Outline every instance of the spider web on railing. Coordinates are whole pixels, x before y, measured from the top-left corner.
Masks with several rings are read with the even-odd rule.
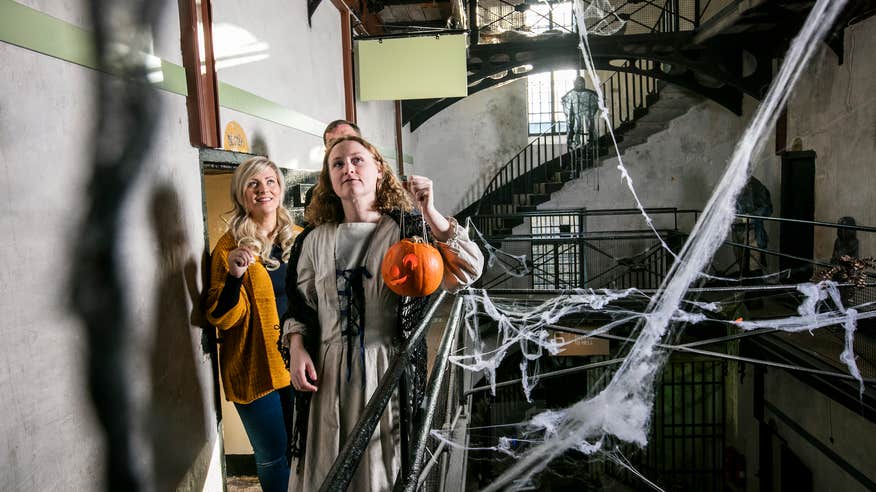
[[[522,387],[527,400],[539,379],[538,360],[546,354],[555,354],[574,340],[556,341],[547,330],[567,315],[599,310],[613,320],[593,330],[588,336],[607,335],[618,326],[636,323],[635,340],[623,362],[603,390],[582,399],[566,409],[542,412],[523,424],[527,430],[521,438],[529,445],[522,453],[512,448],[509,438],[502,438],[491,448],[519,459],[486,489],[497,490],[523,483],[567,450],[574,449],[589,455],[597,454],[630,470],[655,489],[660,487],[638,472],[608,442],[624,442],[645,447],[654,401],[654,381],[673,348],[671,341],[677,337],[679,327],[707,321],[728,323],[742,330],[768,329],[789,332],[811,331],[822,327],[841,325],[845,331],[845,349],[840,357],[863,394],[864,384],[852,348],[858,319],[876,317],[872,303],[846,308],[835,281],[802,284],[797,288],[804,298],[795,317],[757,321],[719,321],[709,314],[719,308],[718,304],[685,299],[691,284],[705,277],[704,270],[726,235],[735,214],[734,201],[752,172],[752,157],[758,152],[802,70],[844,6],[845,1],[818,0],[798,37],[794,40],[769,91],[740,140],[722,178],[690,236],[668,274],[660,289],[648,298],[648,307],[643,313],[618,307],[612,303],[644,292],[634,289],[619,291],[576,290],[530,307],[515,302],[491,299],[485,291],[471,291],[466,299],[465,326],[471,343],[466,354],[451,356],[450,361],[470,371],[482,372],[495,392],[496,370],[512,348],[519,348],[522,358],[520,365]],[[588,44],[587,34],[608,35],[614,23],[593,23],[613,11],[607,0],[575,1],[578,24],[582,31],[581,46],[587,72],[598,93],[601,116],[608,122],[608,113]],[[529,274],[525,257],[507,254],[485,242],[489,265],[499,264],[512,276]],[[648,225],[663,242],[640,201],[615,143],[620,176],[626,183]],[[496,323],[495,344],[491,347],[482,337],[478,318],[482,313]],[[462,446],[437,429],[431,435],[453,447]]]

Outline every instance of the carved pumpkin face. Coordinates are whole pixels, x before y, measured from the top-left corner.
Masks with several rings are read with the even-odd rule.
[[[430,295],[439,287],[443,277],[443,261],[438,250],[418,237],[401,240],[390,247],[384,257],[381,269],[382,276],[385,283],[392,291],[401,296],[420,297]]]

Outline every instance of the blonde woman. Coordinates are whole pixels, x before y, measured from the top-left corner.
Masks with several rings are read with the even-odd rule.
[[[289,472],[287,423],[291,414],[292,392],[289,375],[277,346],[280,333],[279,314],[286,311],[287,301],[284,285],[290,249],[295,233],[291,214],[283,207],[284,179],[276,165],[265,157],[254,157],[241,164],[234,172],[231,183],[231,196],[234,206],[227,231],[218,242],[212,254],[210,287],[207,296],[207,318],[220,332],[219,356],[221,375],[226,398],[235,404],[253,448],[260,484],[265,492],[286,490]]]
[[[402,185],[375,147],[359,136],[346,136],[330,142],[306,218],[313,226],[301,234],[294,244],[286,286],[290,304],[284,323],[284,343],[289,349],[292,384],[296,390],[296,423],[293,438],[293,455],[299,459],[290,477],[289,491],[316,490],[320,486],[389,365],[396,343],[420,320],[425,304],[419,298],[400,298],[385,285],[379,270],[387,249],[400,239],[399,214],[410,209],[413,197],[423,217],[406,214],[404,235],[425,222],[444,260],[443,288],[456,292],[480,277],[484,259],[478,247],[469,239],[466,230],[434,208],[432,180],[422,176],[412,176]],[[400,466],[398,399],[393,397],[355,473],[349,490],[377,491],[390,489]],[[422,362],[422,376],[425,372],[425,353]]]

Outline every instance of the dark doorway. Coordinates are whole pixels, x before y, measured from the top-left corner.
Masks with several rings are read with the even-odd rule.
[[[814,185],[816,152],[812,151],[791,151],[782,153],[781,182],[781,207],[780,214],[782,218],[809,221],[814,220]],[[814,244],[814,232],[812,224],[801,224],[783,221],[780,225],[780,253],[804,259],[812,259]],[[791,269],[791,281],[806,281],[812,277],[812,266],[810,262],[786,257],[780,257],[780,270]]]

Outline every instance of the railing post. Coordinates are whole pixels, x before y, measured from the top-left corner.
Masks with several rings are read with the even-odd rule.
[[[422,466],[424,455],[436,409],[437,400],[447,372],[448,360],[456,340],[462,317],[462,307],[464,296],[459,294],[452,306],[444,334],[437,352],[436,358],[428,384],[424,401],[426,402],[424,413],[420,427],[415,431],[413,461],[408,469],[403,468],[400,475],[401,479],[396,481],[393,491],[415,492]],[[451,399],[448,391],[447,400]],[[447,384],[452,385],[452,380]],[[445,418],[450,418],[448,413]]]
[[[580,288],[585,288],[587,283],[587,269],[585,249],[585,240],[584,236],[585,232],[585,225],[584,227],[585,216],[583,212],[579,211],[577,216],[578,220],[577,235],[578,237],[576,241],[578,250],[579,264],[579,284]]]
[[[646,75],[640,75],[640,96],[642,100],[642,106],[647,108],[648,104],[647,98],[649,91],[649,77]],[[647,66],[640,69],[646,71],[648,70]]]
[[[469,12],[468,10],[469,30],[469,47],[477,45],[479,41],[478,22],[477,18],[478,0],[468,0]]]
[[[322,492],[347,490],[350,482],[370,441],[375,429],[399,382],[410,363],[410,357],[415,344],[421,341],[437,309],[447,296],[447,291],[441,291],[434,299],[414,331],[405,341],[399,352],[392,359],[388,368],[381,378],[376,388],[362,412],[360,418],[351,432],[319,489]]]
[[[748,277],[750,273],[750,263],[751,251],[749,247],[748,248],[749,242],[748,240],[750,232],[750,219],[746,218],[745,221],[745,235],[743,239],[743,243],[745,246],[743,249],[743,256],[744,266],[740,266],[741,277]]]
[[[400,460],[402,476],[406,476],[409,472],[410,468],[410,437],[411,415],[414,410],[408,407],[408,403],[410,394],[407,374],[403,374],[398,384],[400,427]]]
[[[611,128],[607,128],[607,131],[613,131],[616,126],[615,122],[615,118],[618,116],[618,112],[615,106],[619,101],[619,97],[615,96],[614,92],[615,80],[613,76],[610,80],[610,92],[611,98],[610,102],[611,112],[610,124]]]

